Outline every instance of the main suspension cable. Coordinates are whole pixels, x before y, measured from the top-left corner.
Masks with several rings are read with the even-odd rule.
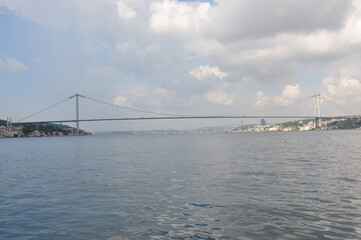
[[[308,96],[307,98],[303,98],[296,101],[292,102],[288,105],[272,107],[270,108],[259,110],[247,112],[247,114],[260,113],[269,111],[274,110],[289,108],[290,107],[303,102],[308,99],[309,99]],[[246,115],[244,114],[235,114],[238,115]]]
[[[348,109],[342,106],[329,98],[323,95],[320,96],[330,104],[334,105],[335,108],[337,108],[343,112],[347,114],[354,115],[354,113]]]
[[[23,122],[23,121],[32,117],[41,113],[54,107],[62,103],[67,101],[73,97],[68,97],[70,98],[67,98],[56,103],[50,106],[39,111],[28,116],[23,118],[24,119],[22,119],[17,122]]]
[[[169,114],[165,113],[157,112],[142,110],[134,108],[123,106],[118,105],[106,102],[92,98],[88,97],[86,97],[87,99],[100,103],[108,105],[119,108],[124,109],[130,110],[133,111],[145,113],[157,115],[167,116],[180,117],[188,117],[191,115],[181,115]]]

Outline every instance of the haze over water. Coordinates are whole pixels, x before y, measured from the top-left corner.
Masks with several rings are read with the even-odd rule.
[[[0,239],[105,239],[109,240],[130,239],[361,239],[361,162],[361,131],[318,131],[314,132],[282,132],[227,134],[197,134],[71,137],[0,139]]]

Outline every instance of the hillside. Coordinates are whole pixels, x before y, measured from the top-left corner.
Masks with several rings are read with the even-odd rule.
[[[48,135],[46,136],[57,134],[55,135],[60,135],[59,133],[61,133],[61,135],[72,135],[75,133],[75,128],[66,125],[50,123],[48,124],[12,124],[13,128],[22,127],[21,131],[24,136],[29,136],[33,134],[31,133],[38,132],[42,133],[42,135]],[[6,121],[1,119],[0,120],[0,126],[5,126],[6,128]],[[83,130],[80,130],[80,134],[83,135],[88,135],[89,133]]]

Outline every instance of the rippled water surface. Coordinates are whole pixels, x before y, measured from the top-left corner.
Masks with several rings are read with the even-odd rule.
[[[191,135],[108,136],[0,139],[0,239],[99,239],[112,240],[135,239],[361,239],[361,131],[325,131],[320,132],[217,134]]]

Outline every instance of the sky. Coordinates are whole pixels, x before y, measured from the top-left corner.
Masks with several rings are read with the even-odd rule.
[[[211,1],[141,0],[0,0],[0,120],[10,117],[15,121],[77,93],[114,104],[151,111],[185,115],[212,115],[252,113],[266,109],[289,108],[295,110],[294,104],[319,92],[354,114],[361,114],[361,1],[357,0],[262,0],[215,0]],[[227,124],[227,121],[200,120],[196,121],[159,121],[131,123],[98,123],[84,125],[88,130],[109,130],[174,128],[187,129],[195,127]],[[53,118],[74,116],[74,103],[52,112],[45,112],[38,118],[49,120]],[[312,98],[301,107],[312,109]],[[330,114],[338,114],[330,108],[323,107]]]

